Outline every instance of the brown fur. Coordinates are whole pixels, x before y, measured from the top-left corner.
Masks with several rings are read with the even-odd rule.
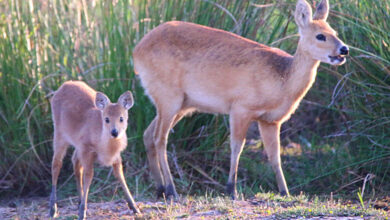
[[[132,103],[132,96],[130,92],[124,93],[118,100],[119,104],[111,104],[108,98],[103,94],[95,91],[82,81],[68,81],[63,84],[55,93],[51,100],[51,104],[54,127],[54,139],[53,144],[54,152],[52,166],[52,178],[53,186],[50,204],[50,214],[53,218],[56,214],[56,189],[57,181],[63,158],[69,145],[73,145],[75,149],[72,159],[80,200],[79,216],[82,220],[85,216],[88,192],[93,176],[93,165],[96,160],[102,165],[114,167],[114,172],[123,187],[129,206],[135,212],[139,212],[128,189],[123,176],[120,153],[126,148],[127,144],[126,130],[127,126],[128,110],[126,99],[130,98]],[[112,133],[113,128],[117,130],[118,134],[117,138],[113,138]],[[110,120],[111,123],[106,123],[105,119]],[[99,110],[98,103],[103,105]],[[119,121],[121,116],[123,119],[122,123]]]
[[[144,37],[136,47],[133,54],[135,70],[139,75],[143,86],[156,107],[158,114],[145,133],[144,138],[153,175],[159,185],[166,187],[174,186],[166,159],[166,144],[169,129],[177,123],[186,113],[195,110],[203,112],[221,113],[230,115],[232,159],[228,184],[234,188],[237,170],[238,160],[244,141],[246,130],[250,122],[254,120],[259,122],[269,158],[277,175],[277,180],[280,191],[289,194],[280,165],[279,147],[279,131],[281,123],[288,119],[298,106],[300,101],[314,82],[318,66],[321,61],[340,66],[344,61],[332,61],[329,56],[337,56],[343,43],[337,38],[336,33],[326,22],[328,6],[327,0],[323,0],[320,5],[321,10],[314,15],[321,19],[313,20],[311,8],[305,0],[298,0],[295,16],[299,28],[300,38],[296,53],[292,56],[282,50],[266,46],[245,38],[225,31],[190,23],[175,21],[165,23],[155,28]],[[327,37],[327,41],[319,41],[316,37],[319,33]],[[170,193],[176,194],[174,190]]]

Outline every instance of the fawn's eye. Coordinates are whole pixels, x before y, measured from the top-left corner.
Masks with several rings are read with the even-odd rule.
[[[120,122],[123,122],[124,121],[123,117],[120,117]]]
[[[322,34],[319,34],[315,37],[319,40],[322,41],[326,41],[326,37]]]
[[[110,122],[109,118],[106,117],[105,120],[106,123],[109,123]]]

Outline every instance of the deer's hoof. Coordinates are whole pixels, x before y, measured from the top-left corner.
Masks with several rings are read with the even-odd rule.
[[[236,186],[232,183],[227,183],[226,187],[226,191],[227,195],[229,195],[233,201],[234,200],[237,198],[237,193],[235,187]]]
[[[168,185],[165,189],[165,198],[168,200],[176,200],[178,197],[177,193],[173,185]]]
[[[162,198],[164,197],[165,189],[166,188],[162,185],[160,185],[157,189],[156,193],[157,199]]]
[[[50,212],[49,214],[50,218],[54,218],[58,217],[58,213],[57,204],[55,203],[53,204],[52,204],[50,208]]]

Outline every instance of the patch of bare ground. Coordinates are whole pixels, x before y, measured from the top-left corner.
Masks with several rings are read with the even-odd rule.
[[[180,199],[176,202],[156,201],[138,201],[137,204],[143,213],[139,215],[135,215],[128,209],[125,200],[116,200],[98,203],[94,202],[88,203],[87,218],[92,220],[96,219],[337,219],[390,219],[390,213],[382,209],[366,208],[359,207],[359,204],[351,204],[329,201],[308,200],[305,196],[299,196],[283,197],[269,193],[263,193],[249,199],[232,201],[229,197],[193,197],[189,196]],[[17,200],[3,204],[0,208],[0,219],[49,219],[48,214],[48,198],[35,198],[33,199]],[[59,215],[57,219],[77,219],[78,208],[76,200],[68,199],[58,203]]]
[[[219,218],[223,219],[228,216],[240,219],[247,218],[257,218],[267,216],[260,213],[257,206],[247,201],[235,201],[230,204],[225,204],[224,198],[221,202],[216,201],[212,204],[200,201],[183,199],[179,202],[163,202],[159,201],[151,202],[137,202],[137,204],[142,211],[142,215],[135,215],[128,209],[125,201],[123,200],[96,203],[90,202],[88,205],[87,217],[92,220],[96,219],[168,219],[172,218],[193,219],[214,219]],[[47,199],[40,198],[33,200],[27,200],[16,202],[11,202],[6,206],[0,207],[0,219],[48,219],[48,203]],[[66,201],[58,204],[59,215],[57,219],[77,219],[77,204],[71,201]]]

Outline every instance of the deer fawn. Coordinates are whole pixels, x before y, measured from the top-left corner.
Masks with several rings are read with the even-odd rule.
[[[135,213],[140,213],[135,203],[125,181],[120,153],[127,147],[127,137],[126,133],[128,116],[128,111],[133,105],[133,98],[132,93],[128,91],[121,95],[117,103],[111,103],[107,96],[102,93],[95,91],[85,83],[80,81],[68,81],[63,84],[55,93],[51,100],[52,116],[54,124],[54,142],[53,144],[54,152],[52,164],[52,190],[50,198],[50,217],[57,215],[56,194],[57,181],[62,164],[63,158],[70,144],[75,147],[72,159],[80,202],[79,209],[79,219],[86,219],[87,200],[89,189],[93,176],[93,165],[96,160],[101,164],[105,166],[113,166],[114,174],[119,181],[124,191],[129,208]]]
[[[230,128],[231,159],[229,176],[226,189],[233,199],[236,195],[237,167],[248,127],[251,121],[257,121],[268,158],[276,175],[277,184],[281,195],[290,195],[288,190],[281,166],[279,133],[281,124],[289,118],[314,82],[319,63],[324,62],[333,65],[342,65],[349,50],[326,21],[329,10],[328,0],[322,0],[313,17],[310,5],[304,0],[298,0],[295,13],[295,21],[298,26],[300,38],[294,57],[279,49],[269,47],[225,31],[185,22],[174,21],[165,23],[157,27],[145,36],[137,45],[133,54],[135,71],[139,76],[143,86],[156,108],[157,114],[144,133],[144,141],[152,175],[156,181],[158,196],[177,196],[174,184],[168,164],[166,148],[169,131],[183,116],[193,111],[213,113],[229,114]]]

